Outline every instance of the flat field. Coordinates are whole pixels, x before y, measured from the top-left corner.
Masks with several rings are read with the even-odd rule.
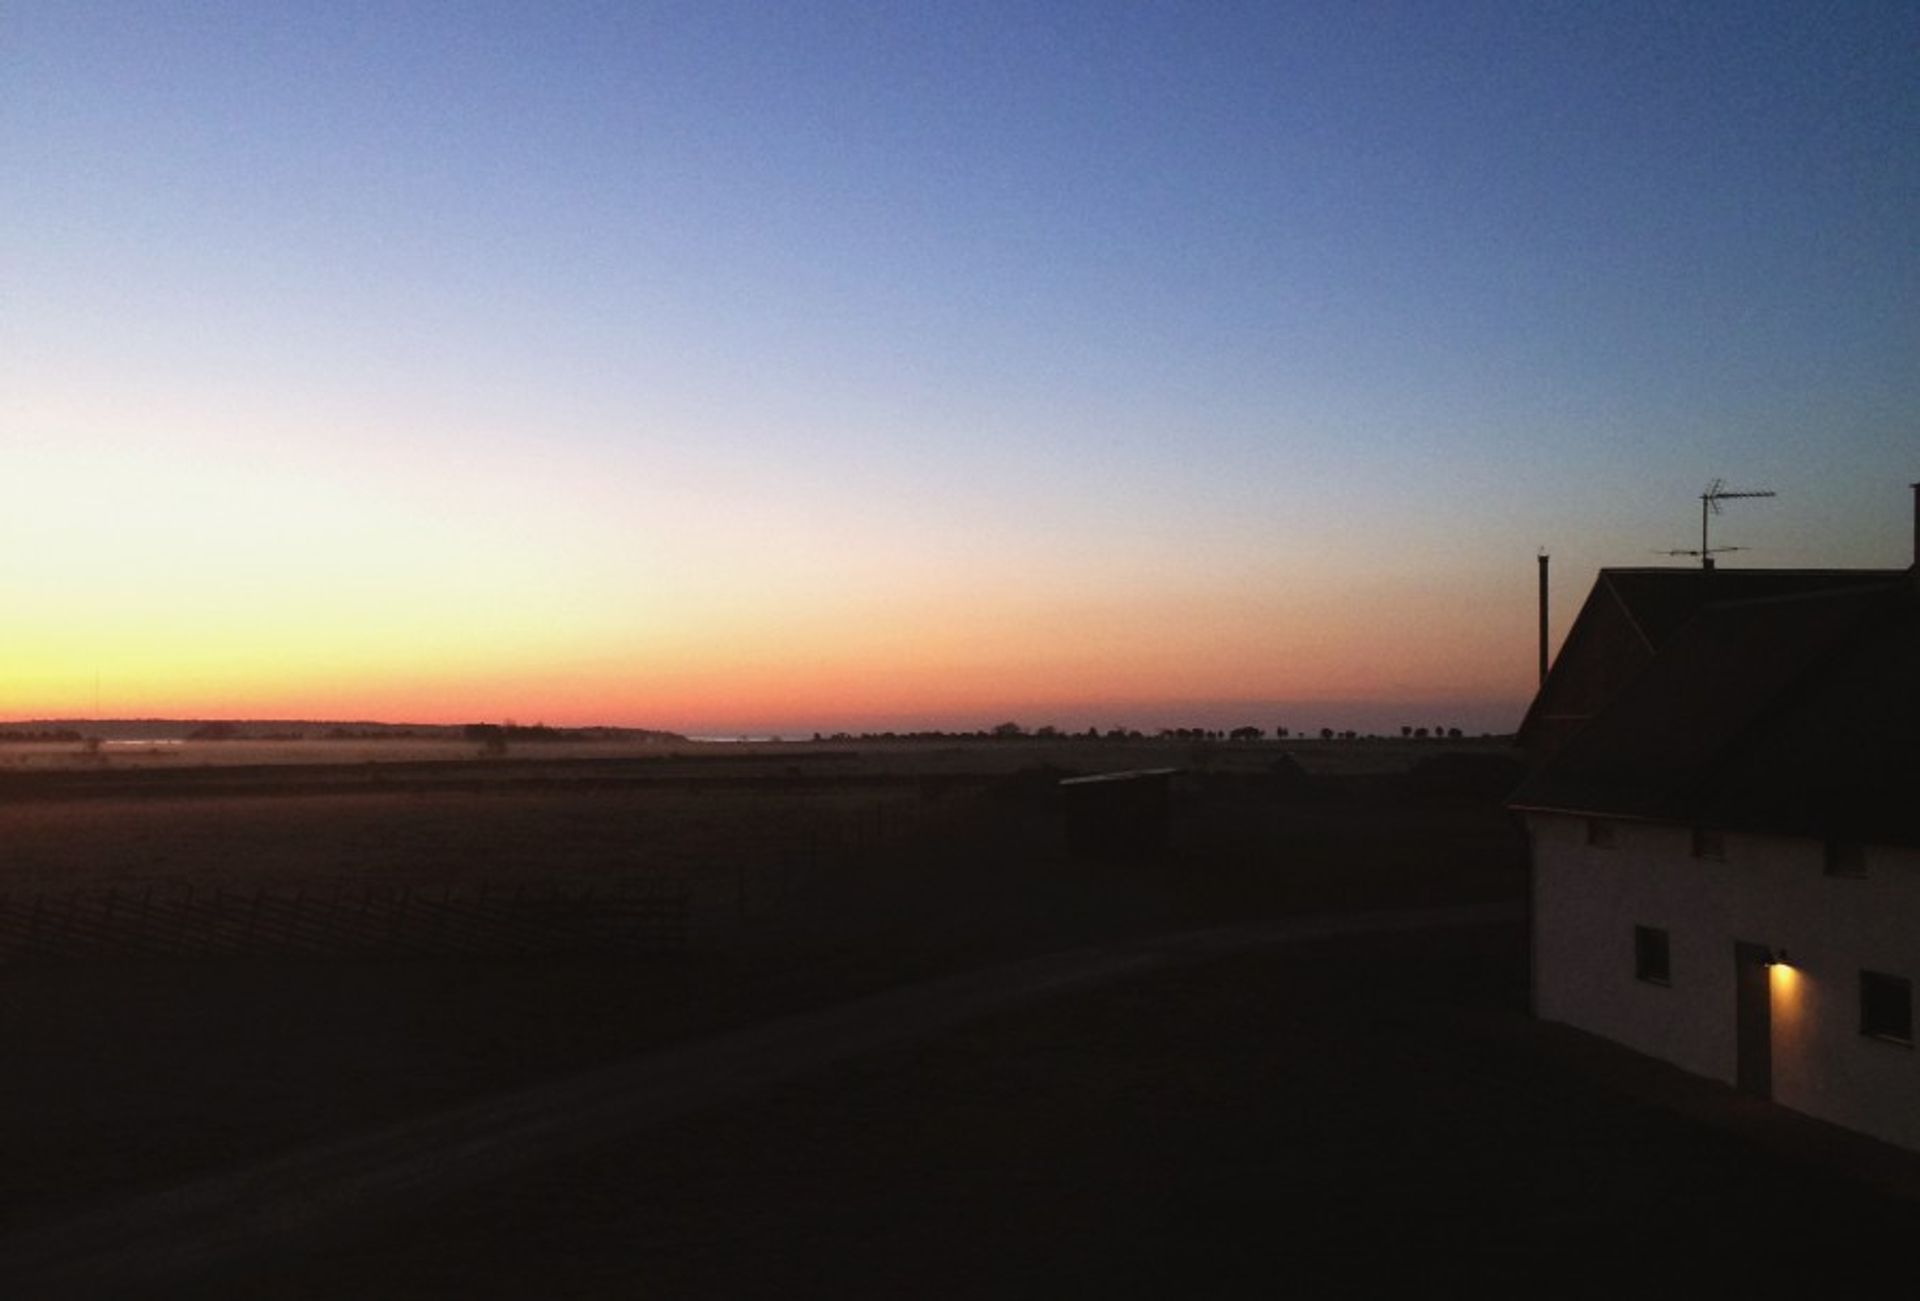
[[[420,890],[677,880],[689,891],[693,926],[686,952],[659,956],[562,955],[536,959],[275,958],[0,965],[0,1153],[0,1229],[36,1220],[703,1034],[948,971],[1086,944],[1288,914],[1518,897],[1524,884],[1524,842],[1500,805],[1500,749],[1467,746],[1468,772],[1419,769],[1441,746],[1290,747],[1308,780],[1273,745],[901,744],[874,746],[703,746],[662,753],[446,761],[398,751],[382,763],[323,764],[287,746],[275,765],[123,764],[22,768],[0,775],[0,890],[16,896],[179,884],[236,891],[397,882]],[[1066,773],[1179,766],[1167,850],[1115,863],[1069,853],[1056,783]]]
[[[447,758],[397,748],[376,762],[326,763],[285,742],[273,763],[44,763],[0,773],[0,892],[43,895],[179,885],[241,893],[347,884],[432,890],[675,881],[688,891],[694,926],[682,953],[457,959],[272,957],[0,964],[0,1236],[490,1096],[925,978],[1083,946],[1122,950],[1148,936],[1293,916],[1521,898],[1525,840],[1501,806],[1513,757],[1491,744],[1024,744],[695,746],[654,753]],[[381,1224],[326,1253],[235,1259],[180,1282],[189,1296],[747,1295],[1272,1294],[1278,1277],[1310,1295],[1439,1284],[1614,1296],[1654,1262],[1692,1256],[1675,1286],[1770,1282],[1874,1264],[1858,1244],[1909,1222],[1912,1200],[1760,1143],[1780,1125],[1802,1154],[1845,1147],[1829,1130],[1659,1070],[1654,1092],[1689,1097],[1694,1118],[1613,1085],[1653,1064],[1526,1018],[1525,934],[1513,925],[1474,932],[1327,942],[1192,964],[1000,1014],[916,1045],[858,1059]],[[1070,853],[1057,781],[1069,773],[1177,767],[1166,848],[1114,861]]]
[[[274,742],[272,764],[73,762],[0,773],[0,894],[179,886],[236,891],[381,887],[429,890],[683,883],[693,898],[695,926],[710,944],[745,935],[803,943],[809,935],[893,932],[912,943],[932,940],[915,928],[936,913],[951,924],[982,911],[984,943],[1002,926],[1039,922],[1064,896],[1104,925],[1132,907],[1146,925],[1322,907],[1362,908],[1512,895],[1521,883],[1520,838],[1498,802],[1510,773],[1502,747],[1470,744],[1459,749],[1386,742],[1302,746],[1074,743],[696,745],[577,754],[550,747],[494,760],[422,758],[422,742],[396,741],[380,762],[328,763],[340,742]],[[1131,864],[1087,864],[1068,855],[1056,781],[1074,773],[1178,767],[1167,850]],[[205,742],[199,752],[237,757],[239,742]]]
[[[872,1054],[417,1207],[327,1252],[281,1252],[195,1278],[182,1295],[205,1297],[931,1297],[1716,1296],[1738,1291],[1872,1294],[1908,1259],[1915,1202],[1806,1157],[1833,1136],[1807,1123],[1525,1015],[1525,932],[1510,924],[1493,929],[1340,940],[1216,959],[1008,1010],[930,1040]]]

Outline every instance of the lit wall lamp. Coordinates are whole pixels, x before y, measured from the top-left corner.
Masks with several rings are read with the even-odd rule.
[[[1763,965],[1770,968],[1777,966],[1791,966],[1788,951],[1784,948],[1767,950],[1767,955],[1763,961]]]

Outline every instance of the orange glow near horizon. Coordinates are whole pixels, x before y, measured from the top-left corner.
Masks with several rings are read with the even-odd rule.
[[[629,499],[596,481],[591,464],[557,464],[551,492],[527,485],[506,453],[445,471],[394,451],[368,451],[383,478],[365,484],[322,455],[262,468],[215,438],[193,459],[115,456],[82,440],[30,462],[10,523],[51,541],[9,584],[10,641],[0,651],[0,719],[131,717],[374,719],[431,723],[507,718],[563,725],[610,724],[702,732],[971,719],[1046,710],[1133,726],[1182,702],[1471,701],[1525,701],[1531,653],[1528,574],[1503,584],[1468,574],[1448,588],[1423,575],[1274,551],[1254,562],[1203,538],[1175,557],[1151,538],[1068,546],[1045,523],[986,532],[932,519],[917,529],[892,506],[816,510],[745,478],[752,529],[685,502],[672,483]]]
[[[1496,698],[1513,693],[1495,669],[1524,673],[1523,656],[1503,656],[1495,646],[1420,637],[1415,627],[1328,611],[1309,623],[1253,603],[1164,597],[1157,618],[1121,603],[1072,605],[964,598],[944,605],[901,599],[820,611],[695,608],[645,621],[533,606],[518,618],[472,605],[421,611],[392,602],[307,610],[263,600],[238,618],[191,608],[151,622],[73,619],[56,635],[22,638],[5,653],[3,717],[200,717],[357,718],[443,723],[506,717],[564,725],[603,723],[710,731],[762,726],[831,726],[836,720],[962,717],[1043,705],[1124,714],[1177,700]]]
[[[507,717],[565,725],[608,723],[699,730],[891,717],[963,717],[1042,704],[1126,713],[1171,700],[1350,699],[1379,696],[1382,676],[1405,684],[1400,693],[1497,697],[1503,684],[1475,673],[1492,655],[1454,659],[1438,677],[1439,659],[1364,657],[1365,630],[1331,619],[1313,624],[1268,622],[1260,611],[1230,607],[1143,621],[1121,610],[1022,611],[1000,608],[878,609],[840,622],[821,617],[690,616],[673,628],[490,625],[482,620],[374,619],[345,626],[282,613],[240,626],[97,629],[9,653],[5,684],[7,717],[133,716],[356,718],[441,722]]]

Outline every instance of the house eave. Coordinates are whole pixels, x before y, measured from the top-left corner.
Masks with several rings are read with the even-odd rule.
[[[1544,814],[1583,818],[1599,818],[1652,825],[1685,826],[1693,824],[1675,821],[1669,818],[1602,808],[1593,808],[1577,806],[1523,803],[1510,803],[1506,806],[1510,812],[1525,814]]]

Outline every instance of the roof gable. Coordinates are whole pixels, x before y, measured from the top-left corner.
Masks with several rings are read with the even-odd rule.
[[[1607,706],[1707,606],[1723,602],[1784,597],[1804,593],[1881,586],[1903,575],[1896,570],[1732,569],[1669,566],[1602,569],[1555,660],[1520,726],[1518,741],[1538,761],[1549,757]]]
[[[1920,603],[1912,581],[1849,582],[1823,591],[1709,603],[1677,629],[1631,683],[1522,785],[1515,807],[1597,813],[1886,843],[1920,843],[1920,683]]]
[[[1631,616],[1652,649],[1658,650],[1687,625],[1696,613],[1710,603],[1788,596],[1803,593],[1882,584],[1900,576],[1900,570],[1753,569],[1647,567],[1604,569],[1601,576]]]

